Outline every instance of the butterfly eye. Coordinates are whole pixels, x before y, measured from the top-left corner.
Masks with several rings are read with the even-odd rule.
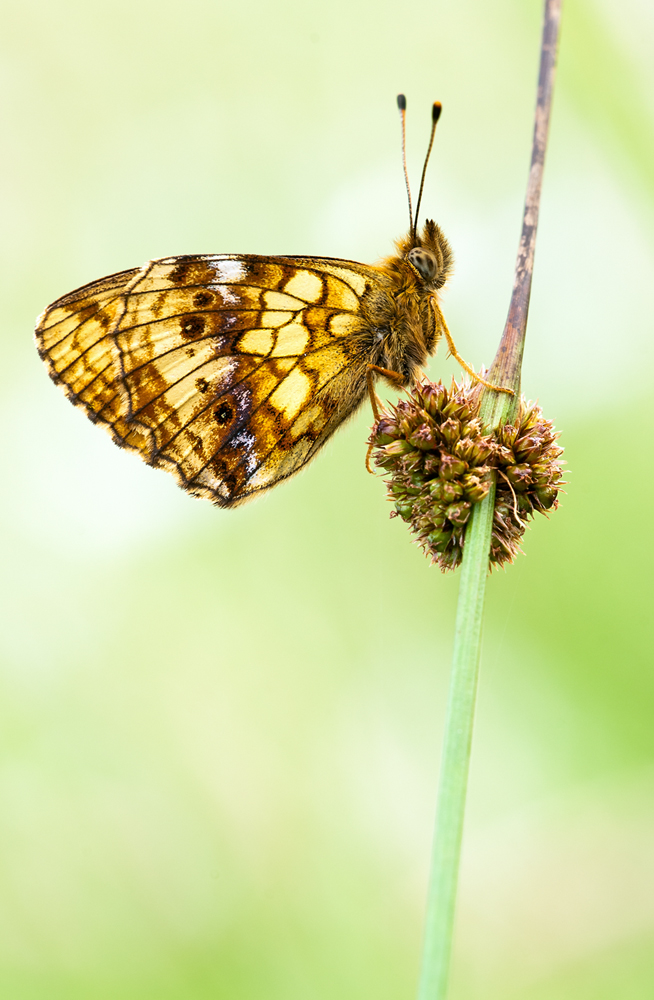
[[[432,282],[435,280],[438,274],[438,263],[435,255],[428,250],[421,248],[414,247],[407,255],[408,261],[413,265],[420,275],[425,281]]]

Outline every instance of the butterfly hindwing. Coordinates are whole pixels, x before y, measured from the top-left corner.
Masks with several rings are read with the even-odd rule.
[[[364,397],[366,369],[371,355],[371,334],[364,317],[364,301],[378,279],[375,270],[353,262],[326,259],[220,255],[170,257],[101,280],[60,299],[45,311],[37,328],[37,344],[54,380],[63,385],[70,399],[108,429],[117,443],[139,453],[148,463],[171,471],[185,489],[225,506],[233,505],[293,474],[304,465]]]

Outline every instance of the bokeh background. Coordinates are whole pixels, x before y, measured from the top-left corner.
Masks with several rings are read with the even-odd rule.
[[[248,507],[224,512],[185,496],[168,477],[115,448],[49,381],[31,343],[34,318],[50,300],[94,278],[172,253],[232,251],[332,255],[374,262],[407,227],[395,95],[408,94],[409,165],[417,185],[434,98],[445,105],[423,204],[453,242],[458,267],[443,304],[461,353],[477,366],[492,360],[507,310],[529,158],[541,18],[540,0],[288,2],[4,0],[0,9],[2,389],[0,769],[0,994],[12,1000],[313,1000],[414,997],[458,579],[431,568],[389,511],[382,482],[363,470],[369,412],[348,425],[304,474]],[[566,0],[523,385],[562,429],[570,480],[559,512],[532,525],[517,565],[490,578],[452,985],[452,1000],[601,1000],[651,998],[654,981],[654,676],[652,590],[652,288],[654,191],[654,13],[648,0]],[[456,371],[441,355],[430,367],[435,377]]]

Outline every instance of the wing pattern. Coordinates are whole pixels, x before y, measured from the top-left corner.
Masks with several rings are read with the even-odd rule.
[[[40,318],[36,332],[38,349],[53,379],[89,417],[109,430],[116,444],[137,452],[148,464],[171,471],[184,489],[224,506],[232,506],[296,473],[364,398],[367,364],[374,355],[375,331],[367,316],[366,301],[378,294],[379,272],[354,262],[327,259],[221,255],[197,255],[160,259],[90,284],[54,302]]]

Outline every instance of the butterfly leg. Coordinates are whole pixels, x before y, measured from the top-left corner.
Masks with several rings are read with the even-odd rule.
[[[367,381],[368,391],[375,420],[378,420],[380,415],[380,401],[374,389],[374,383],[373,372],[380,374],[384,376],[391,381],[398,383],[398,387],[402,388],[406,380],[400,373],[370,363],[367,367],[366,377]]]
[[[384,376],[392,381],[400,383],[400,388],[404,383],[405,379],[400,373],[372,364],[368,364],[366,375],[368,391],[375,421],[378,422],[380,415],[380,401],[374,389],[374,382],[373,371]],[[370,457],[374,446],[370,444],[367,451],[365,462],[366,469],[371,474],[375,474],[370,465]]]
[[[443,314],[435,297],[430,299],[436,318],[437,323],[445,337],[448,347],[450,353],[461,367],[465,371],[477,382],[492,390],[504,392],[515,396],[514,390],[509,388],[495,385],[489,382],[475,372],[469,364],[459,355],[450,332],[445,321]]]
[[[365,466],[368,473],[374,475],[375,473],[374,469],[370,466],[370,459],[374,446],[371,444],[369,444],[368,447],[365,460]]]

